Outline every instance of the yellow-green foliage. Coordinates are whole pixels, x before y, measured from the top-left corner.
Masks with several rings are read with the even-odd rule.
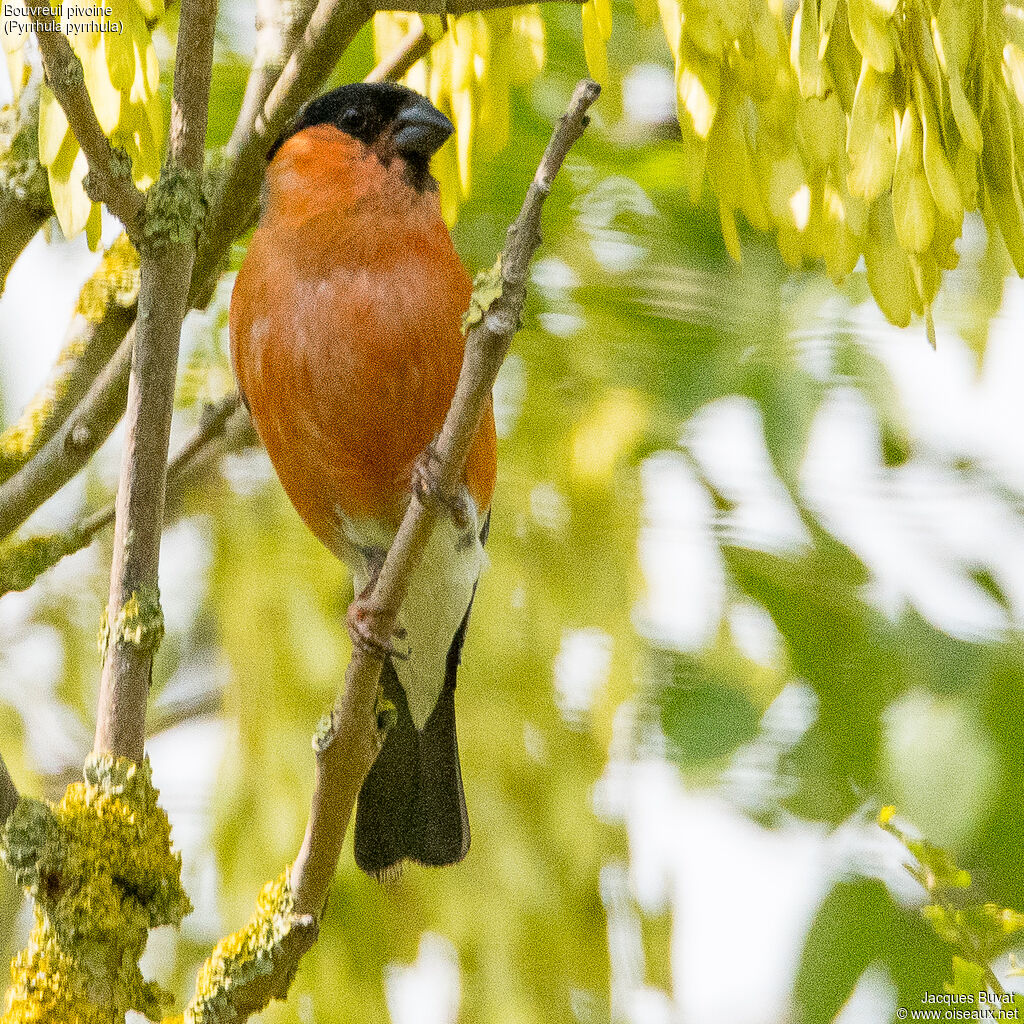
[[[140,283],[140,255],[123,232],[106,251],[97,269],[81,289],[75,311],[92,323],[99,323],[113,304],[128,310],[137,302]],[[68,357],[66,349],[59,358],[58,365]]]
[[[236,1001],[241,991],[249,995],[266,979],[281,970],[294,955],[284,948],[284,942],[296,925],[309,920],[294,914],[294,897],[290,886],[289,871],[285,870],[277,879],[265,884],[258,897],[256,910],[245,927],[221,940],[201,968],[196,983],[196,992],[183,1018],[189,1024],[226,1024],[237,1020]],[[269,1003],[271,993],[268,988],[261,1006],[254,1006],[246,999],[250,1012],[257,1012]]]
[[[544,28],[537,6],[469,14],[449,21],[450,31],[442,35],[439,18],[425,18],[426,28],[434,38],[440,37],[428,56],[415,64],[402,81],[425,96],[451,118],[456,130],[455,145],[442,147],[431,169],[440,182],[445,218],[453,222],[461,202],[470,189],[472,160],[475,151],[490,156],[504,149],[508,142],[510,88],[531,81],[542,69],[546,50]],[[391,54],[409,31],[425,23],[419,15],[381,11],[374,18],[374,38],[378,57]]]
[[[0,832],[0,853],[17,880],[35,900],[35,924],[27,948],[14,959],[2,1024],[61,1024],[123,1021],[128,1008],[156,1017],[169,996],[143,978],[138,966],[149,928],[178,923],[192,908],[180,883],[181,857],[171,850],[169,821],[158,804],[148,761],[141,764],[107,755],[92,755],[85,764],[85,782],[72,784],[57,805],[23,798]]]
[[[953,949],[953,991],[975,994],[990,987],[994,979],[988,966],[1024,929],[1024,913],[982,900],[974,886],[970,873],[960,867],[948,851],[926,840],[910,836],[893,822],[895,807],[887,806],[879,813],[878,824],[902,843],[914,858],[914,862],[906,866],[908,871],[923,887],[930,900],[920,911],[937,935]],[[1024,997],[1020,997],[1019,1007],[1024,1009]]]
[[[609,75],[606,44],[612,33],[612,9],[611,0],[588,0],[582,6],[581,11],[584,52],[589,71],[596,81],[603,87],[608,83]],[[636,7],[642,20],[649,21],[653,18],[646,9],[649,5],[642,0],[637,0]]]
[[[675,57],[679,119],[688,158],[688,188],[696,201],[706,177],[717,199],[725,244],[736,259],[741,254],[734,214],[739,211],[754,228],[775,232],[782,255],[792,266],[821,258],[833,279],[841,281],[864,255],[869,283],[878,304],[893,323],[906,326],[913,313],[928,312],[944,271],[958,264],[953,242],[960,237],[964,212],[980,208],[989,227],[1001,231],[1019,273],[1024,273],[1024,161],[1024,7],[986,0],[803,0],[790,23],[781,2],[661,0],[662,23]]]
[[[112,145],[125,153],[125,170],[139,188],[147,188],[159,175],[163,132],[163,115],[158,92],[160,69],[148,22],[162,14],[163,0],[107,0],[112,13],[108,21],[121,27],[118,31],[81,30],[97,19],[65,18],[63,25],[75,52],[81,61],[86,85],[100,124]],[[83,183],[88,172],[87,161],[69,127],[64,112],[48,87],[42,86],[39,120],[39,160],[47,169],[55,213],[65,236],[71,237],[86,229],[90,247],[95,248],[100,238],[100,206],[87,197]]]

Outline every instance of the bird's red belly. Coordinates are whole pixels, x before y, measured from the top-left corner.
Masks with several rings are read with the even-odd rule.
[[[470,282],[453,251],[430,252],[392,238],[377,239],[375,265],[352,267],[330,259],[330,240],[322,240],[316,259],[310,255],[311,239],[287,238],[288,226],[270,223],[258,229],[236,283],[231,306],[232,355],[254,422],[286,491],[309,528],[332,550],[340,551],[339,532],[344,517],[397,525],[408,499],[411,464],[439,431],[452,398],[461,366],[463,345],[458,322],[469,300]],[[466,481],[479,510],[489,506],[494,485],[494,418],[488,409],[467,465]]]

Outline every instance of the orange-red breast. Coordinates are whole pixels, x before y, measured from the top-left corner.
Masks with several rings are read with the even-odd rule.
[[[453,395],[464,354],[460,322],[472,289],[441,216],[437,184],[429,173],[429,159],[452,132],[451,123],[420,95],[394,84],[347,85],[308,103],[273,149],[267,171],[263,214],[235,283],[230,320],[233,361],[242,393],[285,490],[306,524],[327,547],[352,568],[358,594],[381,561],[410,499],[413,465],[438,433]],[[399,717],[360,793],[355,832],[356,861],[366,872],[385,877],[406,859],[434,866],[458,862],[468,851],[469,834],[453,714],[456,672],[475,586],[481,569],[495,475],[494,417],[488,407],[467,462],[464,479],[472,542],[452,516],[443,518],[410,582],[400,621],[409,650],[408,660],[387,659],[382,676],[385,695],[395,704]]]

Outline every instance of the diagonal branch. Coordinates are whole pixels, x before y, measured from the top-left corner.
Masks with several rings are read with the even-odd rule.
[[[109,434],[124,410],[128,373],[135,330],[133,326],[91,386],[82,401],[65,422],[21,469],[0,485],[0,537],[6,537],[21,525],[36,509],[82,469]]]
[[[517,219],[509,229],[501,259],[501,291],[468,334],[463,364],[453,401],[435,446],[439,467],[439,494],[432,502],[411,501],[371,593],[362,599],[374,620],[376,635],[391,636],[412,574],[444,507],[444,495],[453,493],[462,474],[468,452],[498,372],[518,327],[525,297],[528,266],[540,241],[539,226],[542,204],[565,157],[588,123],[586,113],[601,91],[595,82],[584,80],[578,86],[549,143]],[[379,750],[376,703],[382,660],[369,649],[356,647],[348,665],[344,690],[332,713],[330,729],[318,747],[315,794],[304,840],[291,874],[297,913],[321,914],[356,796]]]
[[[316,4],[316,0],[256,0],[256,24],[257,30],[255,54],[234,128],[226,147],[228,155],[236,156],[251,139],[253,127],[276,81],[288,58],[307,26]]]
[[[49,20],[42,19],[36,33],[46,81],[64,111],[70,126],[89,163],[88,191],[90,198],[104,203],[123,223],[131,239],[137,246],[141,236],[145,197],[132,182],[130,159],[122,152],[114,149],[101,128],[86,87],[82,65],[56,20],[51,16]]]
[[[418,29],[413,29],[404,37],[395,51],[377,64],[366,77],[365,81],[372,82],[394,81],[404,76],[414,64],[429,52],[434,42],[422,24]]]
[[[62,559],[87,547],[97,534],[115,520],[115,506],[111,504],[84,516],[64,531],[9,540],[0,545],[0,598],[9,592],[27,590],[40,575],[54,566]],[[173,493],[172,486],[228,431],[229,421],[241,403],[236,392],[205,408],[196,429],[167,466],[167,494]],[[248,443],[248,438],[236,438],[235,443]],[[124,382],[127,387],[127,371]]]
[[[140,761],[143,757],[146,709],[153,654],[163,633],[157,587],[159,552],[165,503],[167,458],[181,325],[188,308],[188,293],[201,214],[201,188],[217,0],[183,0],[176,54],[168,161],[149,201],[158,203],[170,227],[164,236],[143,239],[139,303],[126,412],[127,430],[117,497],[113,562],[106,618],[106,636],[94,748],[97,753],[108,752]]]
[[[104,254],[99,266],[82,287],[63,345],[48,379],[25,408],[18,420],[0,435],[0,485],[8,480],[38,452],[69,418],[112,357],[134,321],[139,285],[138,255],[125,234],[121,235]],[[0,499],[0,520],[6,502]],[[127,382],[127,361],[124,367],[124,378]]]

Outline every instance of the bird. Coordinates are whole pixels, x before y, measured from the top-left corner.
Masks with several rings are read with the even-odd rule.
[[[384,656],[380,687],[396,718],[358,796],[354,840],[356,865],[378,880],[393,879],[407,862],[436,867],[460,862],[469,851],[470,833],[458,748],[454,704],[457,671],[484,555],[496,476],[494,409],[488,400],[468,455],[461,483],[411,576],[395,633],[405,650],[371,635],[359,613],[359,599],[368,593],[410,500],[430,483],[430,457],[459,379],[464,349],[461,321],[473,288],[442,217],[438,184],[429,171],[431,158],[453,132],[452,123],[423,96],[395,83],[353,83],[331,90],[303,107],[269,151],[258,223],[235,280],[230,307],[231,354],[239,390],[286,494],[311,532],[351,569],[356,597],[348,618],[354,642],[374,645]]]

